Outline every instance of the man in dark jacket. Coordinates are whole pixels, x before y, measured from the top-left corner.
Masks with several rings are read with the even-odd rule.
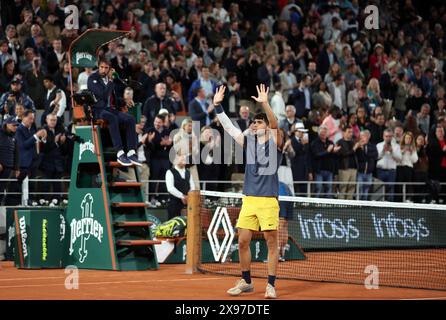
[[[142,114],[146,117],[146,125],[144,129],[145,133],[153,124],[156,117],[161,109],[166,109],[171,113],[175,114],[180,108],[180,103],[176,100],[169,96],[166,92],[166,83],[160,82],[155,85],[155,94],[150,97],[144,102]]]
[[[370,139],[371,143],[376,145],[377,144],[383,141],[383,134],[386,128],[385,123],[385,115],[383,114],[377,114],[379,115],[375,115],[375,122],[371,122],[367,128],[370,132],[371,133],[371,137]]]
[[[19,157],[17,141],[15,138],[16,131],[19,124],[13,117],[8,117],[0,130],[0,179],[9,179],[16,178],[20,175],[19,166]],[[4,197],[4,191],[8,192],[18,188],[13,188],[16,183],[0,181],[0,206],[7,205],[15,205],[19,204],[19,201],[13,200],[11,196]]]
[[[312,106],[312,101],[311,82],[312,80],[310,75],[304,74],[300,82],[299,87],[294,89],[288,100],[288,104],[294,105],[296,112],[296,117],[299,118],[307,117],[310,110]]]
[[[320,53],[317,60],[317,73],[320,74],[323,80],[325,76],[328,72],[330,67],[334,62],[338,63],[338,59],[336,54],[335,51],[335,44],[332,40],[326,44],[326,48],[320,52]]]
[[[102,119],[107,122],[113,145],[117,152],[117,160],[122,166],[140,165],[136,152],[137,143],[136,126],[135,118],[127,113],[119,111],[124,105],[123,99],[116,93],[113,78],[116,78],[114,69],[110,69],[110,63],[104,59],[99,62],[99,70],[89,76],[87,85],[89,90],[95,95],[97,101],[93,108],[94,119]],[[124,146],[120,134],[120,124],[125,127],[127,147],[128,150],[127,155],[124,151]]]
[[[118,73],[120,78],[123,79],[128,79],[131,73],[131,67],[128,59],[125,55],[125,48],[124,44],[118,44],[116,50],[117,55],[110,61],[111,65],[112,68]]]
[[[211,124],[212,120],[215,116],[214,107],[211,103],[210,106],[206,100],[206,96],[205,92],[203,88],[199,87],[196,91],[196,95],[194,99],[189,103],[189,115],[193,121],[200,121],[200,127],[207,126]]]
[[[64,158],[63,153],[65,152],[64,148],[65,148],[66,137],[64,133],[63,127],[57,126],[57,116],[53,114],[48,114],[46,117],[46,124],[43,128],[46,130],[47,136],[41,150],[41,163],[40,168],[44,174],[45,179],[61,179],[64,171]],[[61,198],[62,186],[60,182],[52,182],[46,184],[44,190],[49,193],[51,188],[54,193],[54,196],[49,195],[46,200],[56,199],[60,200]]]
[[[368,193],[373,181],[373,172],[375,171],[376,163],[378,156],[378,152],[375,144],[370,143],[370,131],[365,130],[360,133],[359,147],[356,150],[356,155],[358,163],[357,180],[359,187],[359,200],[368,200]]]
[[[164,124],[166,115],[157,115],[152,125],[154,126],[147,131],[150,136],[153,136],[152,140],[148,144],[150,152],[150,162],[151,180],[164,180],[165,178],[166,171],[171,167],[169,157],[169,153],[173,143],[172,139],[169,136],[169,132],[164,128]],[[154,194],[157,193],[166,192],[165,183],[150,183],[149,188],[149,192],[152,198],[151,202],[155,201]]]
[[[20,183],[26,178],[34,178],[39,164],[39,160],[37,147],[39,143],[46,139],[46,132],[43,128],[37,131],[33,126],[35,119],[35,114],[30,110],[26,110],[23,115],[22,122],[18,127],[15,135],[19,148],[20,162],[19,160],[20,174],[17,181]],[[35,191],[36,189],[34,184],[31,184],[30,190]]]
[[[319,126],[319,137],[313,141],[310,146],[314,177],[316,182],[317,182],[315,187],[316,197],[323,197],[332,198],[333,194],[332,187],[333,177],[337,169],[336,162],[336,155],[339,151],[341,147],[339,146],[335,146],[332,141],[328,139],[328,128],[325,126]],[[326,191],[321,195],[323,189]]]
[[[355,192],[355,185],[357,177],[357,164],[356,151],[359,147],[359,143],[355,143],[352,138],[353,138],[353,131],[351,127],[347,126],[343,128],[343,138],[339,140],[337,144],[341,147],[338,153],[339,159],[338,176],[341,183],[339,187],[340,191],[339,199],[348,199],[352,200]]]

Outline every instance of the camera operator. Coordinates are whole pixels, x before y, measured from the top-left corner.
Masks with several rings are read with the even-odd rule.
[[[25,109],[35,112],[35,108],[33,100],[27,95],[21,91],[22,87],[22,81],[21,76],[17,75],[13,79],[10,84],[10,90],[1,95],[0,100],[0,114],[2,119],[7,117],[16,115],[15,110],[17,103],[21,103]]]

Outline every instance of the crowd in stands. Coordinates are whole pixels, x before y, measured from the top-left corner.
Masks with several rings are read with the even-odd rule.
[[[376,179],[386,183],[386,200],[393,201],[407,200],[417,202],[442,202],[438,183],[446,183],[446,119],[445,96],[446,46],[446,4],[440,0],[427,4],[416,0],[396,1],[388,0],[364,1],[242,0],[238,1],[168,0],[125,1],[121,0],[41,0],[1,2],[0,57],[0,178],[40,176],[51,179],[69,176],[74,142],[70,139],[72,111],[70,85],[76,92],[87,89],[88,78],[97,70],[73,68],[71,79],[67,53],[70,43],[88,28],[116,29],[130,31],[129,37],[108,44],[100,50],[99,57],[109,60],[121,79],[135,84],[123,92],[144,116],[135,128],[139,141],[137,155],[144,166],[144,177],[148,180],[164,180],[170,167],[169,153],[176,140],[189,139],[197,151],[225,145],[223,130],[215,114],[212,97],[219,85],[226,85],[226,95],[222,105],[225,111],[243,131],[249,128],[252,116],[259,108],[251,97],[256,95],[256,84],[262,83],[269,87],[270,103],[285,134],[284,155],[279,174],[290,186],[294,194],[368,200]],[[243,175],[244,166],[225,164],[224,154],[211,154],[204,161],[187,167],[195,188],[203,187],[202,181],[229,181],[235,172]],[[64,6],[76,4],[80,10],[79,29],[70,30],[65,27]],[[379,30],[365,28],[365,5],[376,4],[379,8]],[[171,183],[149,184],[150,203],[158,204],[157,192],[166,192]],[[15,142],[18,146],[18,156],[12,161],[5,159],[6,150]],[[225,184],[209,183],[205,189],[224,190]],[[201,123],[199,136],[191,134],[194,121]],[[61,185],[48,184],[47,188],[57,192]],[[311,191],[305,181],[315,181]],[[175,128],[179,130],[174,139],[170,134]],[[221,165],[212,160],[221,156]],[[403,186],[403,182],[420,184]]]

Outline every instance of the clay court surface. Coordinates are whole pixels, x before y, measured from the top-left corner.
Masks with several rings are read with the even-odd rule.
[[[237,278],[212,274],[199,274],[189,275],[185,274],[185,265],[161,265],[158,271],[119,272],[86,270],[79,270],[79,290],[66,290],[65,285],[66,274],[63,269],[49,270],[20,270],[15,268],[12,262],[0,262],[0,299],[22,300],[75,299],[92,300],[96,299],[165,300],[190,300],[194,299],[217,300],[252,300],[263,299],[265,279],[254,279],[255,287],[255,292],[246,294],[240,297],[230,297],[226,295],[226,290],[233,285]],[[277,291],[280,299],[292,300],[307,299],[446,299],[446,291],[442,291],[381,287],[377,290],[367,290],[363,285],[356,285],[289,280],[279,280],[277,282]]]

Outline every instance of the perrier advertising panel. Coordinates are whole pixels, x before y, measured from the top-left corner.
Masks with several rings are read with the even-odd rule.
[[[102,150],[96,150],[101,144],[100,135],[89,126],[77,126],[76,133],[81,139],[75,144],[69,194],[69,203],[67,213],[68,239],[67,264],[87,269],[96,269],[117,270],[113,236],[111,227],[110,202],[108,188],[103,184],[106,183],[105,172],[101,173],[101,168],[105,168],[103,158],[99,155]]]

